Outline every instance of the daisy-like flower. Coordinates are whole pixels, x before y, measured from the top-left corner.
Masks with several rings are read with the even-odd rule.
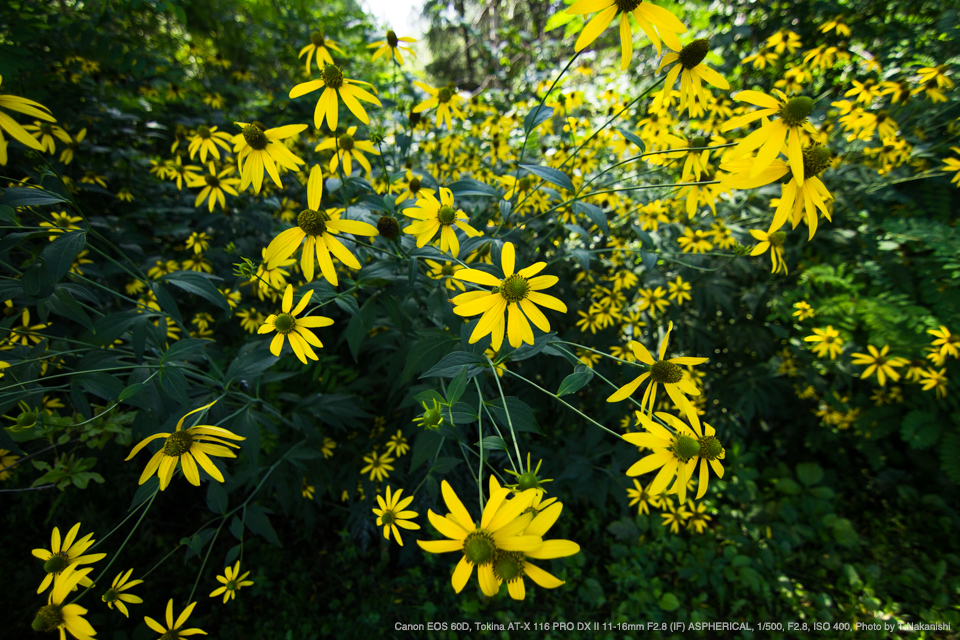
[[[277,334],[271,341],[270,350],[273,355],[279,357],[282,350],[285,338],[289,341],[294,353],[303,364],[307,364],[307,358],[317,361],[318,357],[310,345],[321,348],[324,344],[309,330],[332,325],[334,320],[321,316],[297,317],[306,307],[312,298],[313,290],[309,291],[302,296],[297,306],[293,309],[293,286],[288,284],[282,298],[282,313],[269,315],[258,331],[258,334],[265,334],[276,330]]]
[[[418,249],[424,246],[440,231],[440,251],[450,252],[452,256],[458,257],[460,244],[453,227],[457,227],[471,237],[479,237],[483,233],[475,229],[469,223],[469,217],[461,210],[454,208],[454,199],[451,189],[440,188],[440,200],[426,193],[418,199],[414,207],[403,210],[404,215],[417,220],[403,229],[404,233],[416,236]]]
[[[418,545],[426,552],[433,553],[461,552],[462,556],[451,578],[451,583],[456,593],[460,593],[469,580],[475,566],[478,570],[478,580],[484,594],[491,598],[500,590],[494,563],[498,552],[529,552],[544,542],[538,535],[520,535],[533,521],[534,514],[528,511],[538,492],[534,489],[528,490],[509,500],[511,489],[501,487],[495,490],[492,483],[489,497],[478,525],[474,521],[448,482],[443,480],[441,487],[444,500],[450,512],[445,518],[429,510],[428,517],[433,526],[448,540],[427,541],[417,540]]]
[[[696,530],[696,534],[702,534],[705,529],[712,518],[706,514],[706,505],[702,503],[695,505],[690,502],[689,518],[685,526],[690,531]]]
[[[125,573],[121,573],[116,576],[109,590],[102,595],[102,600],[111,609],[115,606],[124,616],[130,618],[125,603],[138,604],[144,602],[141,598],[132,594],[122,592],[144,582],[141,580],[128,581],[132,574],[132,568]]]
[[[682,277],[678,275],[674,281],[668,282],[669,294],[669,300],[674,301],[677,305],[681,305],[686,301],[692,300],[692,295],[690,292],[692,288],[690,283],[682,280]]]
[[[466,267],[450,261],[444,261],[442,264],[426,258],[425,262],[430,269],[427,274],[430,278],[437,280],[445,280],[445,285],[447,289],[453,291],[459,289],[460,292],[465,291],[465,285],[452,277],[459,270]]]
[[[231,146],[234,136],[222,131],[218,131],[216,126],[210,127],[200,126],[195,132],[188,136],[189,143],[188,152],[192,161],[199,150],[201,163],[206,163],[206,158],[208,153],[218,160],[221,159],[220,152],[220,148],[226,151],[230,151]]]
[[[94,543],[92,532],[79,539],[75,539],[82,524],[78,522],[71,528],[62,540],[58,527],[54,527],[51,537],[51,550],[39,549],[32,549],[32,555],[44,562],[43,568],[47,573],[37,591],[38,594],[46,590],[57,576],[65,572],[68,567],[94,563],[106,557],[106,553],[83,555]],[[83,586],[91,586],[92,582],[88,580],[82,580]]]
[[[319,265],[323,277],[334,286],[338,286],[338,277],[331,257],[331,253],[351,269],[360,269],[360,262],[333,234],[346,233],[364,236],[377,236],[379,231],[373,225],[360,221],[339,219],[339,214],[319,211],[322,195],[322,177],[320,167],[315,165],[311,170],[307,187],[309,208],[302,211],[297,218],[297,226],[282,232],[269,244],[264,253],[268,270],[277,267],[293,254],[303,241],[300,264],[307,281],[312,281],[314,274],[314,255]]]
[[[9,133],[12,137],[31,149],[39,151],[43,150],[41,143],[11,117],[0,110],[0,165],[7,165],[7,143],[3,135],[3,131]],[[48,122],[56,122],[49,109],[41,104],[26,98],[0,93],[0,109],[6,109],[23,113]],[[4,78],[0,74],[0,86]]]
[[[323,34],[319,32],[313,32],[311,35],[311,43],[302,48],[297,58],[302,58],[306,53],[306,73],[309,74],[311,70],[311,63],[315,54],[317,70],[321,70],[322,65],[329,64],[331,65],[335,63],[328,49],[332,49],[340,54],[344,54],[342,50],[336,42],[325,38]]]
[[[335,173],[342,161],[345,175],[349,176],[352,172],[354,159],[363,167],[368,174],[372,171],[370,163],[363,154],[368,153],[380,156],[380,151],[368,140],[359,140],[355,138],[357,126],[352,126],[347,129],[346,133],[336,137],[332,137],[316,146],[315,151],[331,150],[335,152],[330,162],[329,169],[331,174]]]
[[[541,587],[552,589],[564,585],[563,581],[529,561],[532,559],[546,560],[570,556],[580,552],[580,546],[571,540],[546,540],[532,549],[521,551],[507,551],[499,549],[495,552],[492,564],[498,592],[501,583],[506,581],[509,595],[516,600],[524,600],[526,591],[524,575]],[[543,538],[559,517],[564,506],[559,501],[536,509],[537,513],[530,523],[522,532],[524,536],[536,536]],[[497,483],[491,475],[491,487]],[[536,492],[542,497],[542,492]]]
[[[224,604],[236,597],[236,593],[240,588],[253,585],[254,581],[246,579],[250,572],[244,572],[241,576],[239,573],[240,562],[238,559],[232,567],[225,567],[223,576],[217,575],[216,579],[223,585],[211,592],[209,597],[216,597],[222,594]]]
[[[938,338],[932,342],[933,347],[938,347],[940,355],[945,356],[960,357],[960,336],[951,334],[947,327],[941,325],[938,329],[929,329],[927,333]]]
[[[536,276],[545,266],[546,262],[539,262],[514,273],[515,249],[513,243],[508,242],[503,245],[501,253],[501,266],[504,276],[502,280],[489,273],[476,269],[463,269],[455,273],[453,277],[462,281],[493,287],[491,291],[471,291],[460,295],[451,300],[455,305],[454,314],[465,317],[482,314],[469,339],[469,344],[474,344],[488,334],[492,334],[492,349],[499,351],[505,332],[511,345],[515,348],[523,343],[534,344],[534,337],[529,321],[543,332],[550,332],[549,322],[537,305],[563,313],[567,312],[566,305],[560,300],[541,291],[558,283],[558,277],[550,275]]]
[[[387,30],[385,40],[372,43],[366,46],[367,48],[376,49],[372,59],[375,61],[385,55],[389,58],[392,52],[393,57],[399,64],[403,64],[403,58],[400,52],[401,49],[416,58],[416,54],[411,48],[400,46],[399,42],[408,43],[413,43],[418,40],[410,37],[398,37],[394,31]]]
[[[799,131],[804,130],[812,134],[817,133],[807,119],[814,107],[814,100],[805,96],[788,97],[781,91],[774,89],[775,97],[756,91],[740,91],[734,98],[739,101],[755,105],[761,109],[729,119],[720,129],[724,132],[744,126],[755,121],[764,119],[761,128],[747,136],[728,152],[727,158],[733,160],[748,154],[759,148],[750,173],[750,178],[755,178],[770,165],[785,148],[789,166],[797,183],[803,185],[804,177],[803,153]],[[776,116],[775,120],[767,120],[772,116]]]
[[[92,567],[79,569],[74,565],[65,570],[54,582],[54,586],[48,599],[48,604],[39,610],[32,624],[32,628],[36,631],[48,632],[59,631],[60,640],[65,640],[67,631],[78,640],[93,640],[96,632],[90,623],[82,617],[89,611],[77,604],[63,604],[64,601],[79,584],[93,584],[88,575],[92,571]]]
[[[955,172],[954,176],[951,179],[951,183],[955,184],[960,188],[960,157],[954,158],[944,158],[944,164],[941,168],[942,171]],[[959,156],[960,156],[960,147],[951,147],[950,149]]]
[[[885,386],[887,376],[896,383],[900,378],[900,374],[894,369],[906,365],[909,361],[900,357],[888,357],[889,346],[885,345],[880,351],[872,345],[868,345],[869,354],[865,353],[852,353],[852,364],[863,365],[869,365],[861,374],[861,379],[865,379],[875,372],[881,386]]]
[[[65,211],[60,212],[51,212],[52,222],[43,221],[39,223],[39,226],[49,228],[53,234],[47,237],[51,242],[57,238],[60,233],[72,231],[82,231],[81,227],[76,225],[84,220],[81,216],[73,216]]]
[[[672,534],[679,534],[680,526],[692,515],[683,504],[679,508],[675,508],[672,501],[666,501],[665,506],[668,512],[659,514],[663,520],[662,525],[669,528]]]
[[[628,488],[627,493],[630,500],[627,506],[632,506],[636,504],[638,509],[638,514],[645,514],[649,515],[649,506],[658,507],[660,503],[660,499],[651,494],[648,489],[643,487],[638,480],[633,479],[634,488]]]
[[[791,315],[796,316],[799,322],[812,317],[815,315],[815,310],[805,301],[799,301],[792,306],[797,310]]]
[[[278,187],[282,187],[277,165],[291,171],[298,171],[298,166],[306,163],[292,153],[280,140],[292,137],[305,130],[309,126],[304,124],[290,125],[269,129],[257,121],[253,123],[234,122],[243,132],[234,137],[234,151],[238,160],[238,167],[241,173],[240,191],[244,191],[252,183],[255,193],[259,194],[262,185],[264,170]]]
[[[413,500],[413,495],[400,499],[403,489],[399,489],[393,494],[389,484],[386,489],[386,500],[378,494],[376,498],[380,508],[371,509],[377,517],[376,525],[384,527],[384,538],[389,541],[391,532],[399,545],[404,546],[397,526],[409,530],[419,530],[421,526],[408,520],[418,517],[418,512],[405,510]]]
[[[429,94],[430,98],[416,105],[413,109],[413,114],[418,114],[437,106],[436,126],[439,127],[441,121],[445,122],[448,129],[452,129],[452,115],[462,119],[466,117],[459,105],[462,101],[455,88],[447,86],[436,89],[421,82],[415,82],[413,84]]]
[[[671,41],[666,44],[675,51],[664,56],[658,69],[658,74],[667,64],[678,63],[668,72],[663,90],[665,96],[671,92],[678,76],[680,77],[680,111],[688,110],[690,117],[698,117],[704,114],[704,104],[709,103],[709,96],[703,86],[703,81],[721,90],[729,90],[729,84],[719,73],[707,66],[704,60],[709,50],[709,41],[705,39],[698,39],[681,48],[672,46]]]
[[[444,420],[440,403],[434,398],[431,405],[429,407],[426,401],[422,401],[421,404],[424,410],[423,414],[413,419],[412,422],[427,429],[437,429],[443,424]]]
[[[23,125],[23,128],[31,133],[37,141],[39,141],[43,151],[52,154],[56,152],[55,142],[55,138],[59,139],[63,142],[68,144],[72,141],[69,135],[58,125],[46,122],[36,121],[33,124]]]
[[[289,91],[289,97],[293,99],[322,88],[324,89],[316,105],[314,116],[315,127],[320,130],[325,119],[330,131],[336,131],[338,123],[339,96],[350,111],[364,124],[369,124],[369,118],[359,100],[382,106],[378,98],[357,85],[363,84],[373,88],[370,83],[346,78],[339,66],[327,62],[322,71],[321,78],[296,85]]]
[[[391,457],[389,453],[385,453],[380,455],[375,451],[370,454],[363,457],[363,461],[367,463],[367,466],[361,469],[360,474],[370,473],[370,480],[382,481],[389,477],[389,472],[395,469],[390,463],[394,462],[395,458]]]
[[[14,455],[8,450],[4,449],[0,449],[0,481],[5,481],[14,473],[10,470],[21,456]],[[2,369],[9,367],[8,363],[0,361],[0,378],[3,377]]]
[[[932,369],[923,372],[923,378],[920,382],[924,391],[935,390],[937,398],[944,398],[947,394],[947,387],[948,381],[945,368],[941,368],[939,371]]]
[[[829,356],[831,360],[835,359],[842,351],[843,341],[838,331],[833,328],[831,324],[824,328],[813,328],[814,335],[804,337],[804,341],[817,343],[812,348],[815,354],[820,357]]]
[[[783,253],[786,233],[781,231],[770,233],[758,230],[750,230],[750,234],[759,242],[750,253],[751,257],[761,255],[769,250],[771,259],[772,266],[771,273],[774,273],[782,269],[785,274],[788,272]]]
[[[398,205],[402,202],[408,199],[418,199],[427,195],[434,196],[436,192],[433,190],[423,188],[421,177],[415,174],[411,171],[407,170],[406,174],[393,184],[403,189],[394,202]]]
[[[59,160],[66,165],[71,164],[75,154],[86,135],[87,129],[83,128],[73,137],[67,142],[67,146],[62,150],[60,155]]]
[[[389,440],[386,445],[386,452],[401,457],[409,451],[410,447],[408,441],[403,435],[402,431],[398,429],[396,433]]]
[[[670,302],[666,297],[666,292],[661,285],[654,288],[641,288],[637,291],[640,297],[638,308],[641,312],[650,309],[652,313],[662,313],[670,306]]]
[[[192,175],[187,177],[187,187],[192,188],[202,187],[195,201],[195,207],[200,207],[204,200],[208,201],[208,210],[212,213],[216,204],[219,203],[222,210],[225,209],[225,192],[233,196],[239,195],[235,187],[241,182],[239,178],[231,177],[236,169],[231,165],[227,165],[218,174],[212,161],[208,164],[208,173],[204,175]]]
[[[156,472],[160,480],[160,490],[165,490],[169,484],[179,463],[182,467],[185,478],[194,486],[201,486],[197,463],[212,477],[222,483],[224,477],[208,456],[229,457],[233,458],[237,455],[227,447],[237,448],[240,446],[222,439],[242,440],[246,438],[220,427],[209,425],[196,425],[182,430],[183,422],[191,415],[207,409],[216,403],[214,402],[189,412],[178,421],[175,432],[154,434],[146,438],[136,445],[124,461],[129,461],[149,443],[157,438],[166,438],[163,447],[155,453],[146,466],[139,480],[141,485]]]
[[[725,471],[719,461],[725,458],[725,451],[713,427],[706,423],[701,426],[699,418],[695,412],[689,417],[690,425],[667,413],[657,412],[655,416],[671,427],[673,432],[655,422],[645,414],[637,414],[646,432],[624,434],[623,439],[637,446],[652,449],[652,453],[632,465],[625,473],[629,476],[637,476],[659,469],[658,474],[646,490],[652,495],[661,495],[675,476],[676,481],[669,493],[677,493],[681,504],[685,504],[688,482],[696,471],[697,463],[700,463],[697,500],[707,492],[710,468],[721,479]]]
[[[640,342],[632,341],[630,345],[635,357],[643,364],[650,366],[650,370],[644,373],[619,389],[607,398],[607,402],[619,402],[632,395],[641,384],[649,378],[650,384],[645,391],[641,403],[641,409],[646,408],[651,415],[656,401],[657,386],[661,385],[678,408],[693,421],[697,412],[685,395],[700,395],[700,391],[693,382],[689,372],[681,367],[686,366],[694,366],[707,362],[708,358],[702,357],[679,357],[666,360],[665,357],[670,335],[674,325],[671,321],[659,348],[658,361],[654,359],[648,350]]]
[[[161,640],[185,640],[189,636],[199,634],[207,635],[206,632],[198,628],[181,629],[186,623],[197,602],[190,603],[178,617],[174,621],[173,610],[173,600],[169,599],[165,614],[166,627],[148,616],[144,616],[144,622],[155,632],[162,634]]]
[[[580,34],[575,44],[575,51],[581,51],[592,43],[610,24],[618,14],[620,15],[619,28],[622,52],[621,71],[626,70],[632,57],[633,47],[632,39],[633,35],[628,15],[631,13],[643,31],[653,42],[659,56],[661,52],[660,38],[674,51],[681,50],[681,44],[677,34],[686,32],[687,28],[669,11],[648,1],[638,0],[579,0],[567,9],[567,14],[582,15],[600,11],[586,25]]]

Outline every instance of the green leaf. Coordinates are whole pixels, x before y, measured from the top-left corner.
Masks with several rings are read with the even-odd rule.
[[[506,408],[509,410],[510,420],[515,431],[520,432],[524,432],[539,433],[539,429],[531,408],[519,398],[511,396],[506,396]],[[485,402],[502,427],[508,427],[507,415],[504,409],[503,401],[499,398],[486,403]]]
[[[53,296],[46,300],[49,307],[52,312],[74,321],[92,331],[94,328],[94,324],[90,317],[73,296],[65,287],[61,286],[55,289]]]
[[[455,197],[467,196],[471,195],[473,196],[500,197],[499,191],[490,186],[475,179],[469,178],[463,178],[447,186]]]
[[[573,204],[574,212],[586,215],[603,233],[608,233],[608,228],[607,219],[601,208],[595,205],[579,201]]]
[[[455,351],[446,355],[434,366],[420,376],[420,379],[431,377],[437,377],[452,378],[458,375],[464,366],[468,366],[467,377],[473,377],[482,371],[482,368],[476,365],[486,364],[486,358],[482,355],[464,351]]]
[[[214,341],[207,339],[187,338],[176,342],[161,356],[160,363],[165,364],[169,362],[183,361],[186,362],[195,354],[201,352],[205,347],[214,343]]]
[[[444,439],[441,435],[434,431],[427,430],[419,432],[415,438],[412,446],[410,472],[412,472],[425,462],[432,459],[437,453]]]
[[[680,603],[677,597],[672,593],[666,593],[659,599],[658,604],[660,608],[666,611],[673,611],[679,608]]]
[[[213,279],[221,280],[221,278],[193,271],[177,271],[160,277],[159,281],[168,283],[190,293],[201,297],[205,299],[226,311],[230,311],[229,304],[211,281]]]
[[[521,167],[527,170],[550,183],[569,191],[575,191],[573,184],[569,176],[555,168],[538,165],[534,165],[522,164]]]
[[[430,474],[434,473],[442,475],[459,465],[463,460],[460,458],[444,457],[440,457],[430,466]]]
[[[591,380],[594,374],[592,369],[584,367],[585,370],[575,372],[567,376],[561,383],[557,392],[557,396],[561,396],[577,392]]]
[[[123,389],[120,393],[118,397],[118,402],[124,402],[128,399],[134,396],[146,386],[145,384],[137,382],[130,385]]]
[[[37,206],[64,203],[69,201],[67,199],[55,193],[37,188],[10,188],[5,190],[0,198],[0,204],[9,207],[14,208],[26,206]]]
[[[43,260],[44,270],[42,276],[42,280],[45,285],[51,287],[60,281],[70,269],[75,258],[84,249],[86,236],[85,232],[72,232],[59,235],[53,242],[46,246],[40,254]]]
[[[222,484],[216,481],[211,481],[208,485],[206,500],[208,508],[215,514],[225,514],[228,504],[228,498],[227,493]]]
[[[447,403],[440,393],[433,389],[429,389],[418,393],[413,396],[415,401],[422,406],[422,403],[426,402],[430,406],[432,405],[432,401],[436,400],[441,406]]]
[[[796,469],[798,478],[805,486],[809,487],[819,483],[822,479],[824,475],[824,471],[820,466],[815,463],[803,463],[797,465]]]
[[[158,280],[150,284],[160,307],[166,313],[174,320],[178,323],[182,324],[182,317],[176,302],[167,289]]]
[[[911,448],[922,449],[932,446],[939,439],[941,428],[934,412],[915,410],[907,414],[901,424],[901,438],[910,444]]]
[[[273,512],[259,505],[253,505],[248,507],[246,511],[245,522],[248,529],[255,534],[259,535],[275,546],[282,546],[280,541],[267,516],[267,515]]]
[[[537,105],[524,117],[524,132],[526,134],[535,129],[541,124],[553,116],[554,109],[545,105]]]
[[[499,450],[508,451],[507,446],[504,440],[499,436],[487,436],[483,438],[483,450]],[[474,445],[479,446],[479,442]]]
[[[453,379],[447,389],[447,396],[446,403],[451,406],[455,404],[461,397],[466,389],[468,368],[467,366],[463,366],[458,374]]]
[[[622,129],[618,128],[616,130],[626,139],[639,147],[640,152],[643,153],[644,149],[644,145],[642,141],[639,137],[632,133]]]

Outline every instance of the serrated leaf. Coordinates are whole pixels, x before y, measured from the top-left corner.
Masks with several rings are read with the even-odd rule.
[[[557,169],[540,165],[534,165],[522,164],[521,167],[552,184],[572,192],[575,190],[571,179],[563,172]]]

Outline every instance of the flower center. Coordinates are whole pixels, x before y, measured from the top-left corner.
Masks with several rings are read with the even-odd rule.
[[[411,127],[416,127],[421,121],[422,117],[420,113],[411,111],[408,118],[409,123]]]
[[[189,451],[193,442],[193,436],[185,431],[176,431],[167,437],[163,449],[164,455],[172,457],[178,457]]]
[[[321,236],[326,230],[326,226],[325,222],[329,219],[326,215],[317,211],[309,209],[305,209],[298,215],[297,222],[298,226],[308,235],[313,236]]]
[[[348,134],[344,134],[338,138],[338,144],[340,149],[346,151],[351,151],[354,147],[354,141],[353,137]]]
[[[699,440],[700,447],[699,456],[706,459],[711,460],[721,459],[725,457],[725,451],[720,441],[714,436],[708,436]]]
[[[812,110],[814,102],[811,98],[804,96],[799,96],[790,99],[784,104],[779,113],[780,117],[789,127],[798,126],[804,123]]]
[[[59,605],[46,605],[39,610],[31,626],[36,631],[53,632],[63,623],[63,617]]]
[[[344,77],[342,71],[338,66],[330,64],[326,64],[322,72],[322,78],[325,85],[338,90],[343,84]]]
[[[180,636],[177,630],[168,630],[161,636],[160,640],[179,640]]]
[[[691,139],[689,147],[692,148],[699,148],[707,146],[707,142],[704,136],[697,136]],[[694,151],[690,153],[700,153],[700,151]]]
[[[398,39],[394,31],[388,30],[386,33],[386,41],[389,47],[396,48],[398,44]]]
[[[263,130],[255,124],[250,124],[243,129],[243,136],[248,145],[255,150],[264,150],[269,142]]]
[[[205,126],[200,126],[197,130],[197,135],[203,139],[207,139],[211,137],[211,132],[209,128]]]
[[[492,561],[497,550],[492,537],[485,530],[477,529],[469,534],[464,541],[463,549],[464,555],[469,562],[475,565],[483,565],[488,564]]]
[[[400,228],[396,219],[391,216],[384,215],[377,221],[377,229],[380,235],[388,239],[395,239],[399,234]]]
[[[421,186],[421,181],[419,177],[413,177],[409,182],[409,189],[411,193],[416,194],[420,190]]]
[[[443,225],[451,225],[456,219],[456,211],[453,207],[445,205],[441,207],[438,213],[438,220]]]
[[[236,580],[229,580],[225,585],[227,590],[230,591],[234,591],[238,588]]]
[[[615,0],[615,4],[620,12],[628,13],[632,12],[641,4],[642,0]]]
[[[62,572],[69,564],[69,558],[67,553],[62,551],[56,554],[55,554],[44,563],[44,570],[48,573],[52,573],[56,574]]]
[[[441,424],[443,419],[440,410],[431,408],[426,410],[423,416],[423,423],[426,428],[436,428]]]
[[[311,40],[312,44],[316,47],[324,47],[325,43],[324,36],[319,32],[313,32],[311,35]]]
[[[784,245],[786,236],[786,232],[779,231],[769,235],[768,239],[772,246],[777,248],[782,249]]]
[[[217,176],[211,174],[205,175],[205,181],[208,186],[213,187],[219,187],[219,180]]]
[[[498,550],[493,561],[493,567],[495,575],[503,581],[509,583],[523,576],[525,561],[523,552],[507,552]]]
[[[676,457],[686,464],[692,457],[696,456],[700,453],[701,447],[700,443],[694,438],[684,435],[679,435],[674,440],[670,448]]]
[[[16,429],[21,430],[32,428],[37,422],[38,413],[34,411],[24,411],[18,415],[16,419]],[[65,226],[64,224],[59,226]]]
[[[40,130],[42,134],[48,135],[52,134],[52,125],[46,123],[42,123],[40,126]]]
[[[103,594],[102,599],[105,603],[113,603],[119,599],[119,594],[115,589],[110,589],[105,593]]]
[[[692,69],[701,63],[709,51],[709,41],[706,39],[697,39],[682,48],[678,55],[680,62],[684,68],[688,70]]]
[[[653,364],[650,372],[652,380],[656,383],[665,384],[679,383],[683,376],[683,372],[680,366],[668,361],[658,361]]]
[[[830,164],[832,156],[831,148],[817,144],[808,147],[803,150],[802,159],[805,180],[817,175],[826,169]]]
[[[502,280],[499,290],[500,295],[509,303],[515,303],[520,301],[528,296],[530,289],[528,281],[522,276],[515,274]]]
[[[381,517],[381,520],[384,525],[388,525],[396,523],[396,518],[391,510],[386,510]]]
[[[533,184],[533,179],[529,176],[525,176],[519,180],[518,185],[518,191],[529,191]]]
[[[296,320],[290,313],[280,313],[274,321],[274,325],[278,333],[285,335],[291,333],[294,329],[296,325]]]
[[[540,483],[536,474],[529,470],[518,476],[517,487],[517,491],[524,491],[526,490],[540,487]]]
[[[443,103],[447,103],[451,100],[453,93],[449,87],[444,87],[440,89],[439,88],[438,97],[439,102]]]
[[[453,264],[449,263],[445,263],[441,268],[441,274],[445,276],[451,276],[455,273]]]

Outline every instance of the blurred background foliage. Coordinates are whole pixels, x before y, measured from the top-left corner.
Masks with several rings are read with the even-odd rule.
[[[360,472],[363,456],[401,430],[413,448],[389,480],[395,486],[424,486],[414,504],[429,539],[426,510],[438,510],[438,481],[470,484],[454,428],[425,433],[410,423],[421,412],[416,393],[445,393],[451,378],[419,377],[452,351],[469,348],[445,299],[453,294],[387,260],[369,263],[338,291],[315,281],[312,286],[336,323],[318,362],[306,368],[288,354],[277,362],[262,339],[250,339],[216,289],[242,291],[244,307],[263,314],[276,310],[232,271],[243,256],[258,261],[286,196],[303,201],[303,186],[231,201],[222,213],[194,207],[193,195],[149,174],[150,162],[169,158],[188,130],[206,123],[235,134],[233,122],[310,123],[313,101],[287,99],[288,88],[305,77],[295,54],[319,30],[349,52],[349,76],[389,87],[392,72],[370,62],[365,45],[382,33],[353,2],[156,1],[127,0],[86,4],[9,2],[0,6],[0,68],[5,92],[47,104],[73,139],[74,160],[56,166],[67,188],[32,154],[12,149],[4,181],[26,179],[81,205],[89,220],[88,245],[100,248],[81,269],[87,282],[52,272],[46,237],[7,235],[0,245],[6,264],[26,265],[23,277],[3,280],[4,330],[14,330],[28,306],[61,351],[74,339],[104,347],[71,360],[72,382],[44,380],[46,344],[27,341],[2,357],[11,364],[0,406],[5,417],[58,400],[36,427],[3,436],[0,447],[39,455],[2,482],[5,490],[55,484],[55,488],[4,494],[1,570],[12,611],[11,637],[25,637],[39,598],[32,595],[40,571],[29,554],[55,525],[105,533],[124,517],[142,467],[122,461],[132,444],[228,389],[238,393],[209,414],[246,439],[224,485],[172,486],[156,504],[120,564],[147,568],[181,545],[143,587],[128,623],[88,599],[89,619],[105,638],[150,638],[141,615],[157,617],[167,596],[183,600],[202,571],[194,625],[222,637],[419,637],[393,625],[438,621],[749,621],[950,623],[955,631],[905,637],[955,637],[959,626],[960,414],[953,385],[944,398],[903,383],[900,399],[878,396],[875,378],[862,381],[848,354],[888,343],[895,354],[923,362],[931,328],[960,329],[958,191],[936,168],[957,140],[958,94],[936,103],[919,99],[887,107],[910,143],[907,161],[887,163],[865,153],[862,141],[845,141],[829,105],[869,72],[835,65],[801,81],[843,162],[828,175],[835,213],[811,241],[794,232],[785,245],[790,274],[770,274],[764,258],[686,254],[677,248],[683,217],[649,233],[615,215],[615,202],[595,197],[603,219],[567,217],[577,228],[542,249],[571,313],[554,326],[560,338],[606,350],[623,341],[617,325],[587,335],[573,321],[591,306],[587,273],[599,280],[625,269],[640,274],[644,287],[665,286],[679,274],[693,285],[691,303],[668,309],[677,352],[710,357],[704,380],[706,417],[724,437],[727,474],[703,500],[711,520],[704,533],[671,533],[656,512],[638,514],[625,498],[633,448],[613,441],[552,399],[504,376],[507,393],[529,408],[523,449],[541,460],[565,511],[551,535],[578,541],[583,551],[551,566],[567,584],[556,590],[531,589],[524,602],[485,597],[471,584],[459,597],[450,590],[448,559],[384,541],[370,511],[378,486]],[[805,51],[821,43],[878,62],[883,72],[957,63],[960,41],[957,13],[941,2],[661,2],[711,41],[711,60],[733,87],[771,89],[787,72],[785,55],[761,70],[743,61],[785,28],[797,34]],[[570,56],[582,21],[565,15],[563,2],[427,0],[424,9],[431,86],[456,85],[518,124]],[[584,57],[570,88],[583,93],[589,113],[607,85],[621,94],[607,105],[623,105],[654,77],[650,62],[619,77],[617,30],[609,28]],[[167,293],[154,314],[138,314],[104,291],[126,292],[129,269],[192,256],[184,240],[199,229],[216,239],[204,255],[216,280],[184,269],[153,289]],[[510,362],[506,366],[552,391],[584,364],[558,344]],[[611,390],[594,379],[564,400],[611,429],[631,424],[627,407],[603,402]],[[774,191],[760,188],[725,203],[739,242],[750,243],[747,220],[766,220]],[[226,606],[205,597],[214,574],[239,555],[255,584]],[[828,324],[840,330],[846,345],[839,361],[813,357],[802,337]],[[325,196],[332,207],[348,187],[369,214],[384,205],[368,182],[329,178]],[[398,138],[389,153],[407,159],[406,168],[444,167],[442,152]],[[644,248],[624,263],[600,256],[607,221],[614,236]],[[466,189],[457,199],[470,214],[497,223],[496,201]],[[471,154],[496,156],[489,137],[474,126],[457,139]],[[525,149],[529,163],[546,162],[547,141],[535,133]],[[216,342],[200,341],[200,313],[216,319]],[[10,224],[30,216],[0,197],[0,215]],[[842,20],[854,31],[848,38],[819,31],[829,20]],[[618,124],[632,132],[646,115],[643,103]],[[629,378],[607,363],[591,364],[620,385]],[[813,319],[797,321],[794,304],[804,300],[817,312]],[[384,99],[385,111],[405,115],[414,103]],[[219,516],[244,503],[244,522]],[[951,385],[960,371],[954,358],[944,364]],[[479,397],[469,386],[461,402],[475,408]],[[424,178],[446,185],[458,176],[451,173]],[[494,390],[489,370],[477,378]],[[509,139],[515,158],[522,135]]]

